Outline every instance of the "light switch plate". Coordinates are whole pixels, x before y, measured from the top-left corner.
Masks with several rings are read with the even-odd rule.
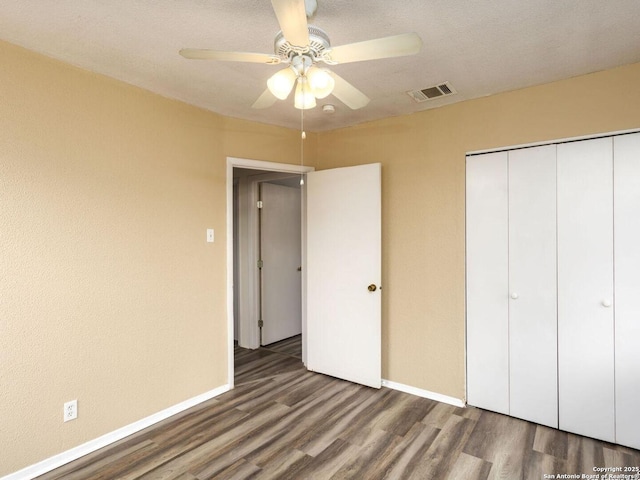
[[[213,243],[214,241],[214,229],[207,229],[207,242],[209,243]]]

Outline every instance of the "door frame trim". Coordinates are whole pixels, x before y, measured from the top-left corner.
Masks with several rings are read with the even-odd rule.
[[[299,165],[256,160],[233,157],[227,157],[226,176],[226,224],[227,260],[226,264],[227,276],[226,288],[227,298],[227,345],[228,349],[227,360],[228,366],[227,372],[229,388],[234,388],[234,292],[233,239],[233,168],[241,168],[275,172],[304,174],[315,170],[314,167]],[[303,348],[303,362],[304,360],[304,342],[306,331],[306,275],[303,268],[302,285],[302,314]],[[302,233],[302,263],[305,264],[306,256],[306,226],[303,218]],[[306,203],[303,188],[303,216]]]

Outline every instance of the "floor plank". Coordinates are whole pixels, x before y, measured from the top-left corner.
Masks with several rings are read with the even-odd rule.
[[[301,339],[301,335],[297,335],[262,347],[264,349],[271,351],[285,354],[301,359],[302,357]]]
[[[486,461],[461,452],[446,478],[448,480],[486,480],[491,470],[492,464]],[[542,475],[531,477],[529,478],[542,478]]]
[[[640,451],[571,434],[476,408],[460,408],[384,388],[377,390],[306,371],[300,360],[300,340],[298,336],[254,351],[235,347],[235,389],[38,478],[42,480],[117,480],[298,479],[392,479],[396,480],[419,479],[485,480],[490,479],[541,479],[546,474],[591,474],[594,467],[640,466]]]

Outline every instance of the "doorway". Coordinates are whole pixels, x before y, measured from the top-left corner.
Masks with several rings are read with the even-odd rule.
[[[281,164],[243,159],[227,158],[227,215],[228,249],[227,272],[229,289],[227,297],[228,323],[230,344],[229,353],[229,384],[233,387],[234,365],[234,347],[236,342],[242,347],[255,349],[278,340],[279,336],[285,335],[282,346],[275,342],[274,348],[287,347],[286,335],[297,330],[302,338],[302,360],[305,360],[304,276],[301,270],[304,263],[304,193],[300,187],[301,175],[314,169],[297,165]],[[276,243],[282,241],[278,236],[283,226],[271,225],[271,233],[276,232],[276,238],[266,235],[266,245],[261,245],[261,238],[265,238],[264,232],[259,236],[261,214],[257,203],[266,195],[271,199],[283,197],[285,203],[298,202],[293,208],[288,208],[288,215],[302,217],[298,233],[299,257],[293,261],[290,257],[286,268],[282,262],[287,257],[283,249],[278,249]],[[263,315],[288,316],[281,311],[284,303],[289,310],[297,310],[298,314],[294,324],[281,325],[271,332],[263,331],[258,322],[266,319]],[[296,297],[287,302],[273,301],[284,292],[272,289],[281,280],[272,276],[281,277],[283,267],[291,285],[297,279],[298,287]],[[260,252],[275,246],[270,252],[280,256],[268,271],[259,269],[266,266]],[[269,221],[281,216],[272,214],[263,219]],[[297,263],[291,277],[292,262]]]
[[[301,194],[300,175],[283,172],[268,172],[261,170],[234,168],[234,286],[234,339],[240,347],[253,349],[271,344],[301,334],[301,243]],[[256,339],[254,323],[258,324],[258,335]]]

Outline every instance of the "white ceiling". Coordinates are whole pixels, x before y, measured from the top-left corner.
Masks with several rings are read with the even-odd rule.
[[[372,99],[369,105],[353,112],[332,95],[318,102],[319,107],[304,112],[306,128],[311,131],[329,130],[384,117],[402,115],[450,103],[544,83],[640,61],[640,0],[318,0],[318,12],[309,22],[328,32],[333,46],[414,31],[420,35],[425,45],[416,56],[337,65],[330,67]],[[0,1],[0,38],[46,55],[224,115],[295,128],[300,127],[300,110],[294,109],[292,97],[262,111],[250,107],[266,87],[266,80],[281,67],[271,65],[189,60],[180,57],[178,49],[188,47],[273,54],[273,40],[280,27],[268,0],[4,0]],[[446,80],[459,92],[453,96],[418,104],[404,92],[426,88]],[[327,103],[335,104],[336,112],[330,116],[318,108]],[[603,96],[609,92],[593,92]]]

